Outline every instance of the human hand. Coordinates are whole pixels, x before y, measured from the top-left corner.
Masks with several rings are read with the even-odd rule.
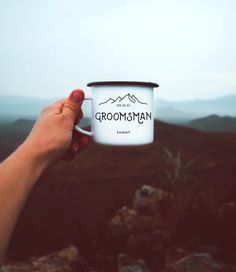
[[[24,144],[28,145],[28,150],[36,153],[44,163],[46,167],[47,167],[63,157],[66,160],[72,160],[83,148],[87,147],[89,141],[88,137],[79,133],[74,130],[74,125],[80,121],[83,115],[81,108],[84,98],[84,94],[82,90],[74,90],[67,99],[60,100],[55,103],[48,106],[43,109],[30,134]]]

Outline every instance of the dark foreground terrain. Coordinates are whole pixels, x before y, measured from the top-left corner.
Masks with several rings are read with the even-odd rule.
[[[75,265],[75,271],[120,271],[234,271],[236,263],[236,133],[209,133],[197,131],[188,128],[156,122],[155,127],[155,143],[147,146],[121,148],[97,145],[93,143],[72,162],[60,162],[43,175],[31,193],[15,229],[8,251],[8,262],[16,262],[58,251],[72,244],[76,246],[84,260]],[[27,127],[13,132],[14,128],[0,129],[0,159],[3,159],[21,143],[28,131]],[[216,267],[220,263],[227,264],[227,270],[224,265],[222,270],[206,270],[175,267],[175,260],[183,258],[193,264],[196,256],[204,265],[214,259]],[[143,259],[143,270],[123,270],[127,263],[134,263],[136,259]]]

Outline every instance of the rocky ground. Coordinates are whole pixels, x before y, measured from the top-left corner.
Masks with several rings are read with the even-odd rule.
[[[236,272],[236,264],[225,263],[223,260],[226,253],[223,249],[215,245],[201,246],[197,246],[193,249],[193,244],[185,243],[186,241],[179,239],[176,227],[178,223],[176,220],[176,207],[179,203],[179,195],[175,192],[168,192],[146,185],[136,191],[132,207],[123,207],[118,210],[111,219],[108,225],[108,238],[112,248],[111,254],[101,255],[94,256],[94,260],[92,262],[80,253],[79,248],[73,245],[67,247],[57,252],[38,257],[34,257],[26,262],[7,262],[1,267],[0,272],[7,272],[30,271],[60,272],[64,271],[93,272],[97,271],[138,272],[212,272],[216,271],[221,272]],[[225,223],[221,221],[232,215],[236,216],[236,203],[226,203],[214,210],[213,216],[219,220],[219,224]],[[188,208],[192,212],[196,211],[199,207],[194,202],[190,202]],[[97,270],[93,267],[95,262],[100,262],[101,270]],[[187,216],[186,210],[182,210],[182,216]],[[232,253],[236,258],[236,254]]]

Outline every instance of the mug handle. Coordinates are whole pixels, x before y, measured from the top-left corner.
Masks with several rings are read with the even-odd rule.
[[[82,134],[89,136],[92,136],[92,132],[88,131],[85,130],[80,127],[79,125],[75,125],[75,129]],[[92,97],[85,97],[84,100],[92,100]]]

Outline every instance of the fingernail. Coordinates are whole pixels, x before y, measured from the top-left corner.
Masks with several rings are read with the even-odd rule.
[[[70,95],[69,96],[69,100],[70,100],[77,103],[82,103],[82,102],[84,99],[84,92],[81,90],[80,89],[72,91]]]

